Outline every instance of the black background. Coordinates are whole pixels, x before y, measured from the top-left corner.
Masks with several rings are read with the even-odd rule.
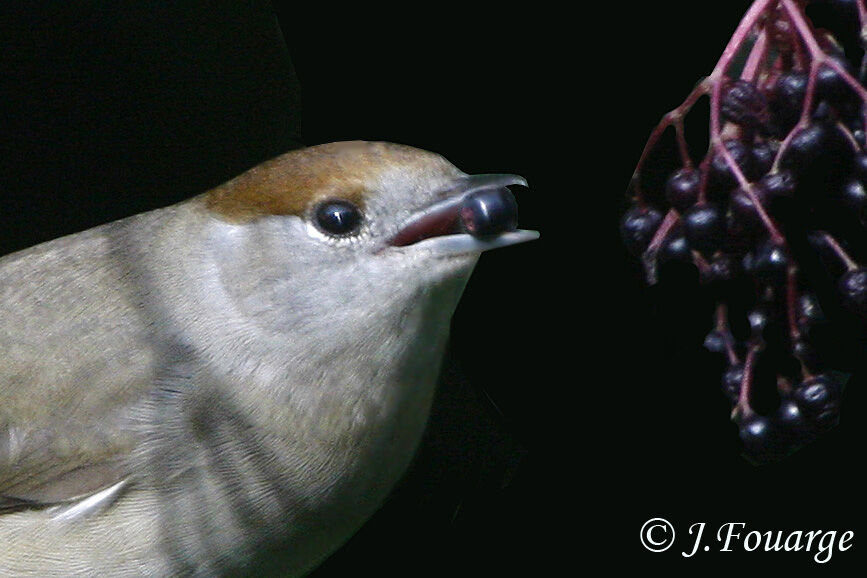
[[[539,575],[583,569],[590,559],[612,569],[637,562],[650,572],[753,568],[765,564],[806,573],[814,569],[809,554],[701,553],[688,561],[680,556],[689,523],[706,522],[708,535],[724,522],[745,521],[748,530],[855,530],[854,550],[835,555],[827,570],[863,558],[861,501],[865,371],[856,372],[845,393],[842,422],[837,429],[777,465],[755,467],[743,459],[719,384],[720,361],[701,347],[712,313],[697,289],[670,294],[645,286],[637,265],[622,248],[616,231],[630,175],[652,126],[711,70],[749,2],[581,3],[579,17],[526,5],[473,11],[464,6],[314,8],[274,1],[282,40],[268,2],[186,2],[148,11],[131,3],[81,2],[63,10],[29,8],[6,19],[14,33],[0,36],[17,50],[2,49],[0,155],[4,252],[188,197],[295,145],[357,138],[400,142],[440,152],[466,172],[515,172],[528,178],[532,189],[518,192],[522,227],[541,230],[540,241],[483,256],[454,318],[452,345],[430,427],[415,464],[380,513],[314,574],[319,577],[369,571],[381,575]],[[681,541],[662,555],[645,552],[637,537],[643,521],[659,515],[674,523]]]

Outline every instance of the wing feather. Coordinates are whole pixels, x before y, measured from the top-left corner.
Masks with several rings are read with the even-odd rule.
[[[128,254],[122,220],[0,258],[0,512],[72,501],[115,484],[124,479],[127,457],[136,445],[136,432],[128,423],[128,411],[147,396],[154,381],[158,349],[147,307],[149,293]]]

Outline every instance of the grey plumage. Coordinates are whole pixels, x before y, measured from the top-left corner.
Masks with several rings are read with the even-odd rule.
[[[285,575],[302,575],[335,549],[376,509],[408,463],[423,430],[453,310],[484,243],[438,252],[436,244],[389,247],[387,241],[416,213],[452,195],[465,176],[436,154],[384,143],[342,143],[287,153],[212,191],[177,205],[138,215],[6,256],[0,267],[0,576],[209,576],[253,568],[257,554],[274,547],[285,554]],[[309,206],[330,197],[353,197],[364,207],[365,227],[352,238],[329,238],[310,224]]]

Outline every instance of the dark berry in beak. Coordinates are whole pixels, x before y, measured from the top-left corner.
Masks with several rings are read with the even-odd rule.
[[[512,231],[517,228],[517,204],[513,194],[506,187],[496,189],[484,190],[469,194],[464,200],[460,210],[460,218],[466,232],[476,237],[496,235],[503,232]]]

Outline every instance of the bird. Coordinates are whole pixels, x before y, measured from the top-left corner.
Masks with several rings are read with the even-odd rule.
[[[439,154],[386,142],[347,141],[300,148],[267,160],[219,186],[174,205],[142,213],[31,247],[0,258],[0,576],[215,576],[256,571],[263,552],[280,551],[282,576],[307,574],[339,547],[377,510],[410,463],[425,427],[454,310],[481,252],[537,239],[539,233],[516,228],[517,206],[509,187],[528,185],[522,177],[505,174],[467,175]]]

